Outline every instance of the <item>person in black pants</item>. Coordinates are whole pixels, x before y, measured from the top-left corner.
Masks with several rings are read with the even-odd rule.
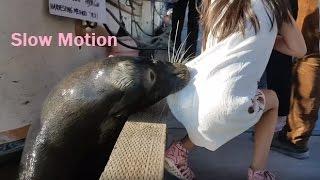
[[[293,64],[292,57],[285,55],[274,50],[271,55],[266,69],[267,85],[268,89],[271,89],[275,91],[277,95],[279,100],[278,123],[275,131],[280,131],[286,123],[287,116],[289,113],[290,104],[291,88],[291,84],[292,68]],[[298,4],[297,0],[291,0],[290,2],[292,15],[296,20],[298,9]]]
[[[280,53],[276,51],[273,51],[266,69],[267,79],[267,85],[268,89],[271,89],[275,91],[278,97],[279,101],[278,119],[278,123],[276,129],[276,131],[280,131],[283,127],[285,125],[287,116],[289,112],[290,103],[291,87],[291,79],[292,65],[293,65],[292,61],[292,57]]]
[[[194,57],[196,54],[197,45],[197,41],[199,30],[199,13],[197,9],[198,5],[199,7],[200,0],[180,0],[174,3],[172,18],[172,26],[171,39],[174,43],[176,33],[177,33],[176,42],[176,49],[178,48],[181,43],[181,33],[183,28],[184,20],[185,15],[187,6],[188,4],[188,21],[187,28],[188,26],[187,33],[187,38],[185,47],[185,51],[187,51],[185,57],[189,56]],[[178,25],[178,30],[177,28]]]

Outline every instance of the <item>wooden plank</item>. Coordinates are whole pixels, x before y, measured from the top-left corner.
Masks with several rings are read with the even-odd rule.
[[[18,140],[25,139],[27,135],[30,125],[28,125],[15,129],[2,132],[0,132],[0,145],[3,144],[13,142]]]
[[[100,180],[106,180],[113,179],[111,180],[134,179],[163,179],[164,171],[164,155],[166,139],[166,120],[168,109],[164,102],[162,102],[150,108],[145,112],[138,113],[129,118],[124,127],[116,143],[105,169],[100,178]]]

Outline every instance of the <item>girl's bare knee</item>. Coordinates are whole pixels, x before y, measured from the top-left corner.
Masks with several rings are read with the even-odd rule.
[[[274,109],[278,109],[279,105],[279,101],[276,93],[272,90],[263,90],[264,96],[265,94],[266,102],[266,110]]]

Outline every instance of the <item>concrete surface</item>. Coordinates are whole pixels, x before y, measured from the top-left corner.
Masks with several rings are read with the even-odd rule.
[[[250,139],[250,133],[244,133],[223,146],[215,152],[211,152],[202,148],[198,148],[191,152],[190,157],[190,162],[198,179],[203,180],[209,179],[212,180],[246,180],[246,172],[250,162],[252,151],[252,147],[253,143]],[[278,180],[320,180],[320,136],[313,136],[310,141],[310,148],[311,158],[304,160],[297,160],[283,155],[276,152],[271,152],[269,162],[268,168],[276,174]],[[15,180],[18,172],[18,160],[4,164],[0,164],[0,180]],[[181,128],[168,128],[168,135],[167,146],[171,143],[173,139],[183,138],[187,131]],[[165,172],[165,180],[174,180],[174,177]]]
[[[253,143],[251,139],[251,133],[246,132],[232,140],[214,152],[212,152],[203,148],[197,148],[190,153],[190,163],[198,179],[222,180],[246,180],[247,168],[249,167],[253,150]],[[309,143],[310,153],[310,158],[305,160],[298,160],[284,155],[277,152],[271,151],[268,165],[268,169],[276,174],[277,180],[320,180],[320,136],[312,136]],[[167,147],[171,144],[173,140],[178,140],[182,138],[186,135],[186,131],[181,123],[179,123],[169,112],[167,124],[168,129],[167,142]],[[170,180],[177,179],[166,172],[165,177],[166,180]]]
[[[247,169],[250,163],[253,150],[253,143],[250,139],[251,135],[250,133],[244,133],[223,146],[214,152],[209,151],[203,148],[197,148],[190,153],[190,163],[198,179],[237,180],[245,180],[246,178]],[[294,159],[273,151],[271,151],[270,157],[268,165],[268,169],[275,173],[278,180],[320,180],[320,136],[313,136],[310,141],[310,158],[305,160],[300,160]],[[168,137],[167,146],[171,143],[173,139],[178,140],[186,135],[186,131],[182,128],[177,128],[171,127],[168,131]],[[166,172],[165,179],[171,180],[176,179]]]

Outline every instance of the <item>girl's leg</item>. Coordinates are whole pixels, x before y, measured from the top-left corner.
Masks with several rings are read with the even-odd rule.
[[[191,151],[195,146],[189,138],[188,136],[185,136],[181,141],[182,146],[185,148],[189,151]]]
[[[175,142],[166,150],[165,155],[165,168],[168,172],[177,177],[181,179],[191,180],[195,178],[195,176],[192,170],[189,166],[188,159],[188,154],[190,150],[192,150],[195,145],[192,143],[188,136],[186,136],[186,137],[177,142]]]
[[[265,96],[265,109],[263,114],[259,122],[255,125],[254,148],[253,160],[251,164],[252,170],[264,170],[266,166],[272,140],[275,128],[277,122],[279,101],[275,92],[271,90],[261,90]],[[181,145],[189,151],[192,150],[195,146],[191,141],[187,135],[186,137],[181,140]]]
[[[253,159],[251,165],[251,169],[254,171],[260,170],[264,170],[266,166],[267,162],[268,155],[270,150],[271,143],[273,136],[276,124],[277,123],[278,109],[279,104],[277,96],[275,92],[271,90],[262,90],[265,96],[265,109],[263,114],[261,118],[257,124],[255,125],[254,146]]]

